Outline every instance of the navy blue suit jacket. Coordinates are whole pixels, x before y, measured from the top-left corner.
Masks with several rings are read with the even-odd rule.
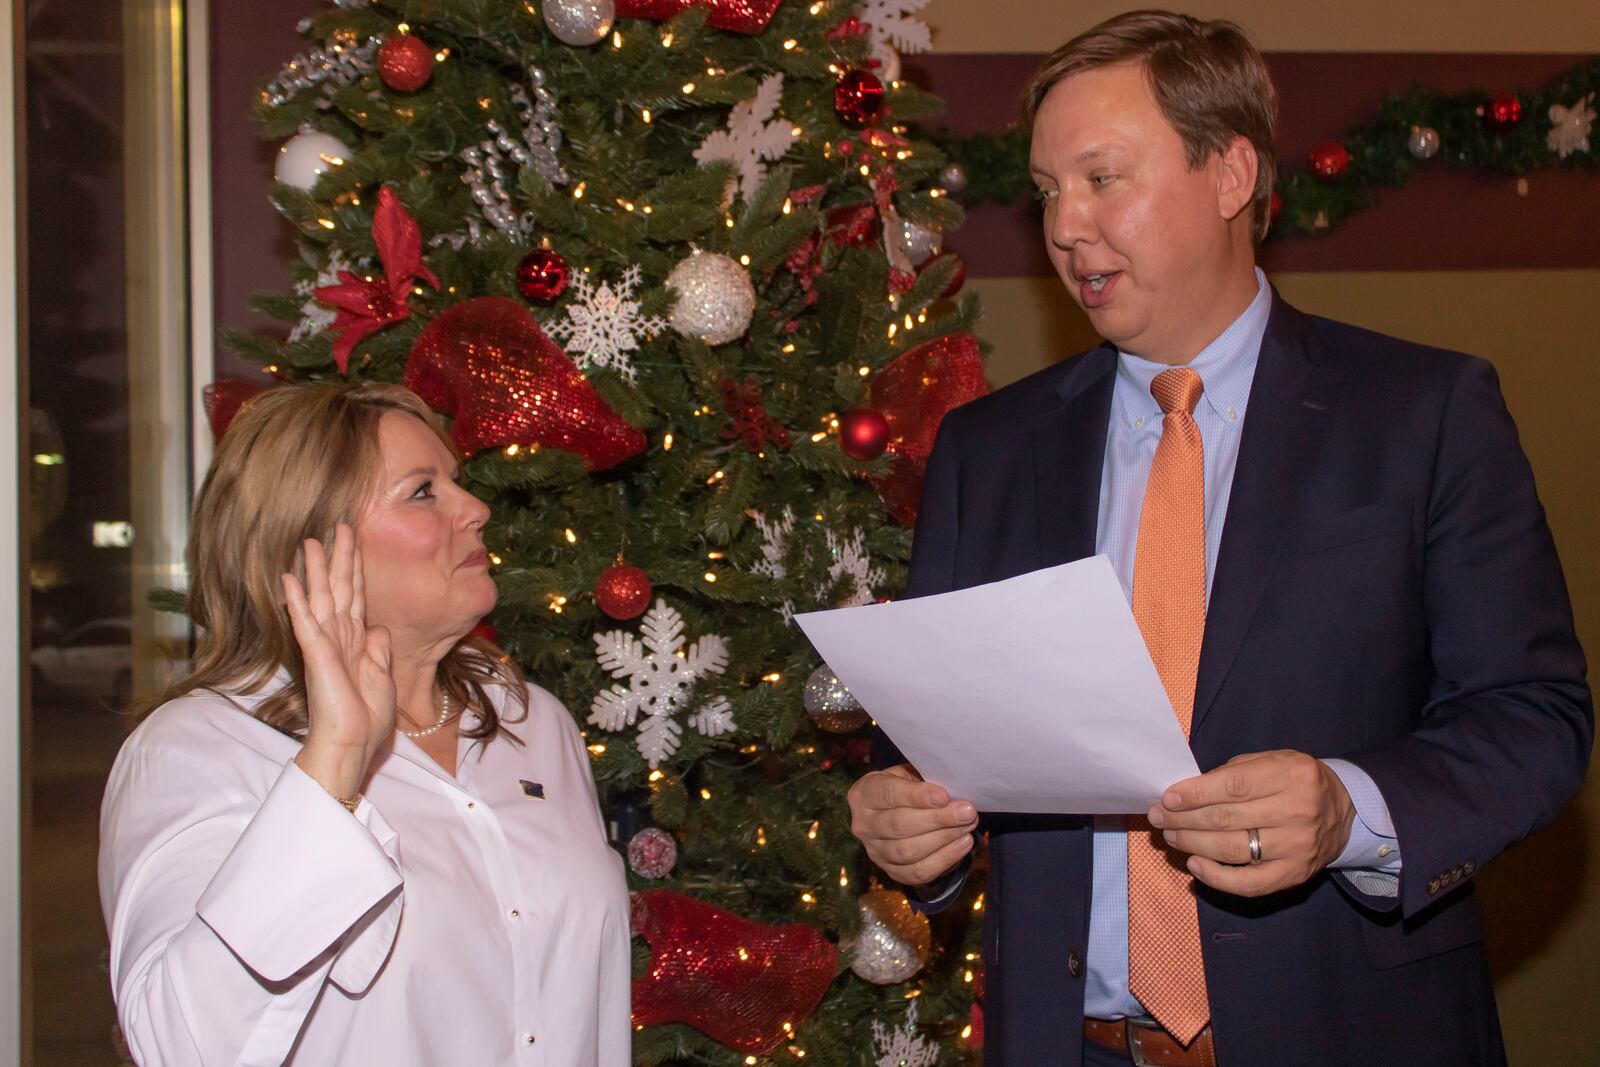
[[[1270,898],[1244,899],[1201,889],[1199,915],[1217,1051],[1224,1067],[1273,1064],[1478,1064],[1504,1061],[1473,884],[1475,872],[1507,846],[1551,821],[1583,778],[1592,742],[1593,710],[1562,573],[1525,458],[1490,364],[1299,313],[1275,296],[1254,382],[1216,568],[1198,677],[1191,744],[1202,771],[1243,753],[1280,748],[1351,760],[1371,774],[1391,809],[1404,859],[1398,899],[1366,898],[1329,873]],[[945,418],[928,470],[906,595],[919,596],[986,583],[1093,554],[1116,354],[1107,344],[969,404]],[[986,816],[991,865],[985,913],[986,1063],[991,1067],[1078,1064],[1092,873],[1090,822],[1081,816]],[[899,760],[891,743],[879,738],[878,765]]]

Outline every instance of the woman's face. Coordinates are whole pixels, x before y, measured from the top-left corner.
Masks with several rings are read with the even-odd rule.
[[[469,631],[493,606],[497,595],[480,533],[490,508],[457,483],[458,467],[449,450],[421,420],[405,412],[389,411],[381,417],[378,436],[382,467],[374,492],[354,524],[362,561],[368,623],[389,627],[398,651],[454,641]]]

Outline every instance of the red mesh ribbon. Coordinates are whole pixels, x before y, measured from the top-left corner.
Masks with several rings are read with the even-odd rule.
[[[441,288],[437,277],[422,263],[420,230],[388,185],[380,188],[371,232],[384,268],[384,279],[366,279],[349,271],[339,272],[340,284],[314,289],[314,296],[338,309],[332,329],[338,333],[331,353],[340,372],[346,374],[352,349],[365,337],[409,316],[408,301],[415,282],[424,280],[435,289]]]
[[[616,0],[615,8],[616,16],[663,21],[672,17],[698,2],[709,8],[708,24],[713,27],[751,35],[760,33],[769,23],[781,0]]]
[[[871,388],[871,406],[884,414],[890,426],[890,439],[887,451],[894,459],[890,474],[872,481],[892,517],[909,527],[915,523],[926,465],[940,421],[949,411],[988,392],[979,345],[971,335],[956,332],[905,351],[875,376]]]
[[[245,403],[267,388],[264,384],[239,379],[223,379],[205,386],[203,390],[203,403],[215,440],[220,441],[234,418]]]
[[[686,895],[662,890],[635,893],[632,902],[632,927],[651,945],[653,955],[646,973],[633,983],[633,1023],[639,1027],[679,1021],[748,1056],[769,1052],[788,1037],[783,1025],[796,1026],[813,1012],[838,971],[838,951],[817,929],[798,923],[779,927],[758,923]]]
[[[449,308],[425,328],[410,353],[402,382],[435,409],[453,417],[452,437],[465,453],[512,444],[554,447],[577,454],[594,470],[607,469],[645,449],[643,432],[626,424],[600,397],[564,351],[546,335],[523,306],[511,298],[487,296],[472,299]]]

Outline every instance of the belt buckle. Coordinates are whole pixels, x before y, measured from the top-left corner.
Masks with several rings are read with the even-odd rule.
[[[1157,1062],[1146,1058],[1142,1046],[1142,1033],[1159,1030],[1161,1026],[1152,1018],[1129,1017],[1124,1021],[1128,1048],[1134,1067],[1162,1067]]]

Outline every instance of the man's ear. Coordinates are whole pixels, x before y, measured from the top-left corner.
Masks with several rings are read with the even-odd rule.
[[[1218,155],[1216,168],[1218,205],[1219,213],[1224,219],[1231,220],[1249,207],[1254,197],[1259,165],[1257,153],[1249,139],[1237,134]]]

